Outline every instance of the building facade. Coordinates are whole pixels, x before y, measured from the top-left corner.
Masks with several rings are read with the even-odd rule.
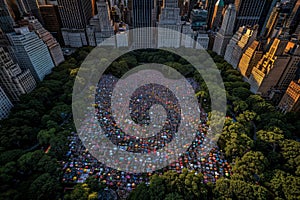
[[[161,8],[161,13],[159,16],[159,21],[157,26],[160,28],[166,28],[164,29],[159,29],[158,34],[158,47],[172,47],[176,48],[180,47],[180,42],[181,36],[180,31],[181,33],[181,24],[180,9],[178,6],[178,0],[165,0],[163,3],[162,10]],[[168,31],[168,29],[175,30],[173,31]]]
[[[270,48],[266,54],[262,58],[257,65],[253,69],[249,79],[249,82],[251,86],[251,92],[259,94],[263,97],[269,98],[273,98],[275,94],[281,93],[285,91],[291,81],[295,78],[296,74],[300,61],[300,53],[299,46],[292,42],[288,42],[287,40],[283,39],[275,38]]]
[[[33,17],[28,17],[24,19],[27,21],[28,21],[30,29],[36,33],[39,37],[39,38],[43,40],[43,41],[47,46],[54,64],[57,66],[65,60],[63,54],[62,50],[60,45],[52,35],[51,33],[46,30],[38,20]]]
[[[19,97],[23,94],[29,93],[30,92],[36,87],[36,83],[29,69],[21,70],[21,69],[18,64],[14,63],[14,62],[8,53],[1,46],[0,48],[0,85],[7,95],[12,102],[16,102],[19,101]]]
[[[237,13],[237,14],[234,31],[238,30],[239,27],[244,26],[253,26],[260,23],[259,22],[260,20],[267,1],[265,0],[254,0],[256,1],[250,0],[235,0],[235,5]]]
[[[42,5],[39,7],[44,23],[44,28],[48,31],[62,44],[63,42],[62,34],[61,33],[61,29],[62,25],[58,10],[58,6],[56,5]]]
[[[213,51],[217,53],[219,55],[224,56],[226,49],[227,46],[229,42],[233,35],[234,28],[234,24],[236,17],[236,10],[234,4],[230,4],[226,10],[224,15],[224,19],[223,19],[221,28],[218,32],[215,38],[213,49]]]
[[[243,54],[240,60],[238,65],[238,69],[242,75],[243,75],[245,80],[248,81],[249,76],[250,77],[252,70],[258,63],[262,57],[263,55],[263,51],[261,47],[261,43],[258,41],[256,40],[252,42],[252,43],[246,50]]]
[[[224,59],[236,69],[242,56],[244,52],[256,38],[257,34],[257,31],[258,27],[256,26],[252,28],[243,26],[239,28],[239,29],[230,41],[226,49]]]
[[[0,87],[0,120],[7,118],[13,105],[5,93],[1,86]]]
[[[12,17],[10,10],[9,12],[9,7],[6,1],[8,0],[0,0],[0,28],[1,28],[3,32],[7,33],[12,32],[14,31],[13,26],[14,26],[14,22],[13,15]]]
[[[67,0],[69,1],[62,0],[58,0],[58,8],[60,16],[62,23],[62,28],[61,30],[65,45],[73,47],[81,47],[87,45],[88,45],[87,40],[87,38],[85,32],[86,26],[88,25],[89,21],[92,16],[92,5],[91,0]]]
[[[210,29],[214,31],[218,31],[219,27],[220,28],[222,20],[223,12],[223,10],[225,5],[223,0],[218,0],[215,5],[214,10],[214,11],[211,21]]]
[[[153,34],[153,29],[146,27],[151,27],[155,26],[156,22],[155,17],[154,18],[156,11],[156,1],[148,0],[131,0],[131,4],[132,18],[132,28],[138,28],[133,31],[131,36],[130,37],[130,45],[131,45],[137,48],[141,47],[146,48],[152,48],[157,46],[156,43],[156,37],[154,32]],[[144,29],[139,29],[139,28],[143,28]]]
[[[28,27],[22,27],[20,28],[16,28],[14,33],[7,34],[9,40],[12,46],[13,52],[17,59],[21,69],[29,69],[37,82],[42,81],[47,74],[51,73],[51,71],[54,66],[51,56],[49,52],[46,44],[37,36],[35,32],[30,32]]]
[[[87,34],[88,42],[90,46],[95,46],[100,43],[114,35],[113,24],[113,22],[110,17],[110,11],[108,3],[104,0],[98,0],[96,3],[97,13],[99,13],[92,18],[91,17],[89,25],[87,27]]]
[[[297,81],[292,81],[289,85],[289,86],[281,100],[279,104],[278,103],[278,108],[284,113],[293,111],[294,112],[299,112],[300,110],[300,79]]]

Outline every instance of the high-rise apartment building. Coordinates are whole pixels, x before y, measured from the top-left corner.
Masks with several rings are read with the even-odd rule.
[[[280,102],[278,105],[278,108],[284,113],[293,111],[294,112],[299,112],[300,110],[300,79],[297,81],[293,81],[289,84],[288,88],[285,93]]]
[[[197,9],[193,9],[191,12],[190,17],[191,27],[193,31],[193,33],[192,35],[197,42],[194,44],[193,48],[198,48],[198,49],[202,48],[207,49],[208,47],[209,42],[209,38],[206,29],[207,31],[207,18],[208,12],[205,10],[201,8]]]
[[[178,0],[164,0],[163,4],[159,18],[158,27],[161,28],[167,28],[165,29],[159,29],[158,34],[158,47],[172,47],[176,48],[180,47],[180,41],[181,37],[180,33],[181,25],[180,8],[178,8]],[[175,31],[169,31],[166,29],[170,29]]]
[[[256,40],[252,42],[252,43],[246,50],[243,54],[240,60],[238,65],[238,69],[242,75],[243,75],[245,80],[248,81],[249,76],[250,77],[252,70],[258,63],[262,57],[263,56],[263,52],[261,43],[258,41]]]
[[[61,0],[57,0],[58,4],[59,12],[62,22],[62,26],[63,28],[74,29],[84,29],[92,16],[92,7],[91,0],[67,0],[69,1]]]
[[[238,65],[241,57],[244,52],[256,38],[257,34],[258,26],[254,26],[253,28],[244,26],[239,28],[239,29],[230,41],[226,49],[224,59],[236,69]]]
[[[218,0],[207,0],[205,6],[205,8],[208,12],[207,23],[208,27],[212,27],[213,18],[215,9],[215,6]]]
[[[39,38],[43,40],[43,41],[47,46],[50,53],[52,59],[55,65],[56,66],[57,66],[65,60],[63,54],[62,50],[60,45],[51,34],[51,33],[48,32],[37,19],[33,17],[28,17],[24,19],[27,21],[30,28],[33,31],[39,36]]]
[[[0,85],[7,95],[12,102],[14,102],[19,101],[19,97],[23,94],[29,93],[30,92],[36,87],[36,83],[29,69],[26,69],[22,70],[19,66],[18,64],[14,63],[14,62],[8,53],[1,46],[0,49]]]
[[[7,0],[0,0],[0,28],[1,28],[3,32],[7,33],[15,31],[14,30],[13,28],[14,24],[14,20],[9,9],[7,2]]]
[[[279,11],[280,11],[279,6],[280,8],[280,2],[277,1],[279,0],[270,0],[266,1],[262,14],[258,23],[259,27],[258,33],[259,31],[260,36],[265,37],[266,37],[265,34],[266,34],[274,29],[274,25],[277,20]]]
[[[297,28],[300,23],[300,1],[297,1],[294,6],[289,18],[287,22],[287,27],[290,31],[289,33],[291,34],[295,33],[295,32]]]
[[[5,118],[8,117],[9,114],[11,109],[13,106],[13,105],[1,87],[0,85],[0,120]]]
[[[214,30],[212,31],[216,31],[220,28],[222,20],[223,10],[225,5],[223,0],[218,0],[215,5],[214,8],[214,10],[211,22],[210,22],[211,24],[210,29]]]
[[[236,12],[235,5],[233,4],[229,4],[229,5],[225,12],[224,17],[221,28],[218,32],[215,38],[213,49],[218,55],[224,56],[226,48],[229,42],[233,35],[234,27],[234,23],[236,19]]]
[[[62,25],[58,10],[58,6],[56,5],[40,5],[40,10],[44,23],[44,28],[48,31],[62,44],[63,40],[61,32],[61,29]]]
[[[85,45],[88,45],[86,36],[85,31],[86,26],[88,25],[89,21],[92,16],[92,4],[91,0],[57,0],[58,4],[59,12],[62,23],[62,33],[65,45],[73,47],[81,47]]]
[[[254,0],[256,1],[250,0],[235,0],[235,5],[237,13],[237,14],[234,31],[236,31],[239,27],[244,26],[253,26],[257,24],[259,24],[263,11],[267,2],[266,0]],[[263,20],[262,20],[263,22],[265,21]]]
[[[110,17],[110,12],[108,3],[104,0],[98,0],[97,2],[96,0],[97,15],[96,15],[91,19],[86,31],[87,33],[88,42],[90,46],[95,46],[99,44],[105,40],[105,39],[109,38],[114,35],[113,24],[113,22]]]
[[[277,4],[274,8],[273,6],[272,12],[270,14],[269,18],[268,18],[266,23],[264,27],[262,27],[261,37],[262,35],[264,38],[268,38],[272,35],[274,30],[277,23],[278,18],[280,13],[280,4]]]
[[[37,36],[35,32],[30,32],[28,27],[22,27],[20,28],[16,28],[14,33],[7,34],[9,40],[12,46],[13,52],[17,59],[21,69],[29,69],[37,82],[42,81],[47,74],[51,73],[51,71],[54,66],[51,56],[49,52],[46,44]]]
[[[38,2],[37,0],[16,0],[19,10],[22,16],[32,15],[35,16],[43,25],[43,19],[40,12]]]
[[[140,47],[147,48],[151,48],[156,47],[156,43],[155,36],[154,37],[153,29],[146,27],[151,27],[155,26],[156,21],[154,15],[156,7],[156,1],[150,0],[131,0],[132,16],[132,27],[135,28],[144,28],[142,29],[138,29],[133,31],[132,33],[133,33],[131,37],[131,45],[138,48]]]

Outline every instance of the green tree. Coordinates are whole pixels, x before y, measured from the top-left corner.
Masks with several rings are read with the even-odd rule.
[[[29,197],[30,199],[45,200],[49,200],[58,199],[60,195],[60,192],[61,188],[58,180],[57,177],[52,177],[50,174],[46,173],[39,176],[33,182],[28,189]]]

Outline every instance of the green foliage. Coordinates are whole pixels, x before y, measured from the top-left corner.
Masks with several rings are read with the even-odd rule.
[[[60,174],[57,159],[62,159],[67,149],[67,137],[72,130],[74,130],[71,115],[71,97],[74,79],[78,70],[78,65],[87,54],[91,49],[82,48],[74,58],[70,57],[62,64],[54,68],[52,73],[45,77],[44,81],[40,83],[36,89],[29,94],[21,96],[21,101],[12,109],[11,114],[8,119],[0,121],[0,152],[1,157],[0,162],[0,179],[1,183],[5,183],[0,188],[0,199],[57,199],[61,196],[62,186],[59,180]],[[50,151],[46,155],[43,150],[49,147],[51,145]],[[68,131],[63,130],[68,127]]]
[[[215,199],[225,200],[226,199],[245,199],[254,200],[259,199],[266,200],[270,199],[271,195],[267,189],[261,186],[252,184],[241,180],[231,180],[222,178],[217,181],[216,186],[214,190]]]
[[[196,175],[194,171],[188,171],[187,169],[183,169],[181,175],[173,171],[166,171],[162,176],[156,175],[151,176],[150,185],[149,187],[144,184],[139,185],[130,195],[129,198],[131,200],[135,200],[143,198],[152,200],[169,199],[179,199],[177,200],[184,199],[207,199],[208,189],[202,182],[203,180],[203,175],[198,173]]]

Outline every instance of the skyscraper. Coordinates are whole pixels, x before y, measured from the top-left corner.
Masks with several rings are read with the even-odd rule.
[[[47,47],[45,43],[37,36],[35,32],[30,32],[28,27],[22,27],[20,28],[16,28],[14,33],[7,34],[9,40],[12,46],[13,52],[17,59],[21,69],[29,69],[37,82],[42,81],[46,75],[50,73],[54,65]]]
[[[153,29],[145,27],[153,27],[155,23],[154,22],[154,18],[153,13],[155,10],[155,1],[153,0],[131,0],[132,6],[131,5],[133,15],[132,16],[132,22],[133,28],[146,28],[142,30],[141,29],[135,30],[131,33],[133,33],[131,37],[131,45],[132,45],[138,48],[139,47],[151,48],[156,46],[156,43],[153,31]]]
[[[85,45],[87,45],[87,40],[85,32],[85,29],[88,24],[89,21],[92,16],[92,5],[91,0],[58,0],[59,13],[62,21],[62,33],[65,45],[68,45],[72,47],[81,47]]]
[[[236,31],[239,27],[248,25],[249,26],[253,26],[259,23],[264,7],[267,1],[265,0],[254,0],[256,1],[250,0],[235,0],[235,5],[237,13],[236,21],[234,31]]]
[[[6,0],[0,0],[0,28],[1,28],[3,32],[7,33],[15,31],[14,30],[13,28],[14,24],[14,20],[11,14],[11,12],[9,12],[9,8],[7,4]]]
[[[50,32],[61,44],[63,43],[63,39],[61,33],[61,27],[62,25],[58,10],[58,6],[56,5],[41,5],[40,7],[40,11],[43,19],[44,21],[44,28]]]
[[[252,43],[246,50],[243,54],[239,62],[238,69],[244,77],[245,80],[247,81],[247,80],[250,76],[253,68],[255,67],[262,57],[263,56],[263,52],[261,48],[262,44],[258,41],[256,40],[252,42]]]
[[[215,4],[216,4],[218,0],[207,0],[206,3],[205,8],[208,12],[207,24],[209,28],[210,26],[211,28],[213,19]]]
[[[21,70],[21,69],[18,64],[14,63],[14,62],[8,53],[1,47],[0,48],[0,84],[3,89],[12,102],[20,101],[19,100],[20,95],[25,94],[30,92],[36,87],[36,83],[29,69],[27,69]]]
[[[159,18],[158,27],[161,28],[167,28],[167,29],[159,29],[158,34],[158,47],[173,47],[178,48],[180,45],[180,34],[181,28],[180,24],[181,24],[180,12],[180,8],[178,8],[178,0],[166,0],[163,2],[163,6]],[[176,32],[170,31],[166,30],[169,29],[176,31]]]
[[[76,29],[84,29],[88,23],[90,18],[92,17],[92,7],[91,0],[67,0],[69,1],[62,0],[58,0],[59,11],[60,17],[61,15],[62,24],[63,28]]]
[[[47,46],[50,53],[52,59],[55,65],[56,66],[57,66],[64,61],[64,58],[62,50],[60,45],[55,39],[42,25],[38,20],[33,17],[28,17],[24,19],[29,22],[29,26],[43,41]]]
[[[240,27],[240,28],[232,38],[227,46],[225,54],[224,59],[235,68],[237,68],[238,64],[243,53],[250,45],[256,38],[258,29],[258,25],[253,27],[254,28],[242,26],[244,27]]]
[[[1,87],[0,85],[0,120],[5,118],[8,117],[10,111],[13,106],[13,105]]]
[[[299,112],[300,110],[300,79],[297,81],[292,81],[289,86],[287,90],[281,100],[278,106],[279,109],[284,113],[293,111],[294,112]]]
[[[38,1],[36,0],[16,0],[19,10],[22,16],[32,15],[35,16],[43,25],[43,21],[39,8]]]
[[[295,4],[295,5],[287,22],[287,29],[288,27],[290,31],[290,35],[291,34],[295,33],[296,29],[300,23],[300,1],[297,1]]]
[[[234,25],[234,24],[236,17],[236,10],[234,4],[229,4],[229,5],[225,12],[224,17],[221,28],[218,32],[215,39],[213,49],[218,55],[224,56],[226,48],[226,47],[228,44],[233,35]]]
[[[266,22],[265,26],[263,27],[262,28],[261,36],[263,36],[265,38],[269,38],[272,34],[274,30],[275,26],[279,16],[280,8],[278,3],[277,6],[275,6],[272,10],[272,12],[271,12],[269,17]]]
[[[223,0],[218,0],[215,5],[214,8],[214,10],[212,18],[210,23],[210,27],[213,31],[218,30],[221,25],[222,20],[222,16],[223,10],[225,5]]]
[[[279,9],[278,9],[280,4],[278,0],[269,0],[267,1],[266,1],[262,14],[258,23],[259,24],[259,28],[258,33],[259,31],[260,36],[264,36],[265,33],[266,35],[266,31],[269,32],[273,29],[272,25],[274,25],[277,19],[279,11]],[[276,14],[276,7],[278,12]],[[267,29],[269,30],[266,30]]]
[[[105,40],[105,39],[109,38],[114,35],[113,24],[112,20],[110,19],[109,12],[109,7],[108,3],[104,0],[100,0],[96,1],[97,12],[98,14],[93,17],[90,21],[90,23],[87,27],[87,32],[88,42],[90,46],[95,46],[99,44]]]

